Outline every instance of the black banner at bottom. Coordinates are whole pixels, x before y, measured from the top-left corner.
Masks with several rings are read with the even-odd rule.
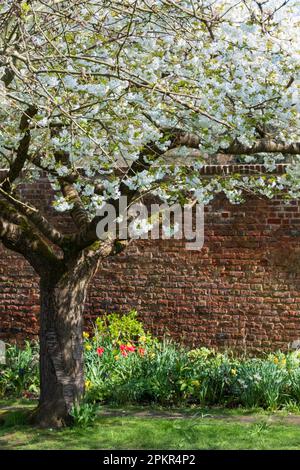
[[[194,450],[185,451],[169,450],[164,451],[148,450],[120,450],[116,451],[110,450],[80,451],[74,451],[70,450],[62,451],[41,451],[11,451],[0,451],[0,460],[1,468],[5,469],[4,465],[21,464],[23,466],[27,464],[32,468],[35,464],[41,466],[41,465],[64,464],[88,465],[93,464],[95,470],[98,466],[102,468],[120,466],[124,468],[132,469],[161,465],[167,467],[181,466],[190,467],[192,470],[196,466],[204,469],[211,468],[212,465],[230,466],[230,469],[237,468],[241,469],[241,465],[250,464],[270,465],[273,462],[279,465],[299,464],[299,455],[298,451],[230,451]]]

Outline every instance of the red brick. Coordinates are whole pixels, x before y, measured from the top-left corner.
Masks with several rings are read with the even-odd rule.
[[[221,195],[206,208],[205,223],[205,245],[200,252],[186,251],[181,240],[134,241],[125,253],[105,262],[91,283],[86,304],[86,317],[87,327],[98,315],[114,311],[128,311],[132,308],[136,308],[146,327],[156,334],[162,335],[167,331],[177,340],[195,346],[226,347],[254,352],[260,349],[286,349],[293,340],[300,338],[300,237],[295,237],[293,225],[300,222],[298,215],[300,203],[294,200],[287,206],[281,199],[271,200],[249,197],[243,206],[232,205]],[[22,257],[0,247],[0,339],[17,339],[34,337],[38,330],[38,281],[33,270]],[[48,204],[51,194],[47,182],[42,180],[33,187],[24,185],[22,191],[30,201],[39,205],[57,228],[64,231],[73,229],[72,221],[49,209]]]

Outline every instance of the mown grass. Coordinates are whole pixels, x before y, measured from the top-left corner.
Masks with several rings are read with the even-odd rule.
[[[294,423],[291,423],[291,415],[287,416],[281,413],[270,414],[256,410],[201,409],[197,408],[186,410],[174,410],[131,407],[112,409],[102,409],[94,425],[87,428],[73,428],[58,430],[47,429],[43,430],[26,425],[26,413],[34,406],[34,402],[11,402],[0,402],[0,449],[133,449],[287,449],[300,449],[299,415],[293,415]]]

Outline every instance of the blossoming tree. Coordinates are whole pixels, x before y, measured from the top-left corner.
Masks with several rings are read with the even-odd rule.
[[[185,204],[193,200],[205,203],[222,190],[232,202],[241,202],[243,191],[249,190],[271,197],[281,191],[297,198],[300,194],[300,174],[297,157],[300,153],[299,130],[299,51],[300,2],[296,0],[67,0],[6,0],[0,4],[0,165],[7,170],[0,182],[0,240],[8,248],[22,254],[40,276],[40,342],[41,396],[35,419],[39,424],[55,426],[68,422],[70,408],[84,393],[82,337],[82,314],[88,283],[103,259],[120,251],[126,244],[110,239],[99,240],[96,233],[97,211],[106,201],[116,206],[121,195],[127,195],[129,204],[152,192],[163,201]],[[53,208],[71,215],[75,228],[73,233],[67,235],[57,230],[40,210],[20,196],[19,184],[39,178],[40,171],[45,172],[54,190]],[[217,154],[237,155],[245,161],[264,160],[266,171],[273,169],[275,163],[289,158],[290,166],[284,175],[231,175],[202,178],[199,171],[206,159]],[[191,156],[189,165],[178,164],[176,158]]]

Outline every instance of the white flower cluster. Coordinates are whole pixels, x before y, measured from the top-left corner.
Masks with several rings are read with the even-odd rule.
[[[199,136],[199,152],[210,155],[228,147],[234,141],[250,148],[259,137],[258,128],[263,128],[268,136],[280,142],[296,142],[300,140],[299,94],[300,52],[300,0],[280,2],[274,0],[238,2],[226,0],[182,2],[158,0],[125,2],[98,0],[79,2],[71,0],[52,7],[46,1],[40,9],[37,2],[30,2],[30,8],[24,7],[21,15],[23,42],[17,49],[7,43],[5,28],[0,32],[1,76],[5,74],[6,66],[14,56],[14,79],[8,89],[0,79],[0,95],[3,105],[0,111],[0,153],[6,160],[12,158],[23,134],[20,130],[20,119],[30,103],[37,106],[38,112],[29,123],[31,132],[30,153],[40,155],[42,164],[50,171],[53,180],[67,176],[71,170],[66,164],[57,164],[53,153],[60,151],[67,152],[72,166],[83,167],[84,177],[78,184],[84,203],[92,214],[106,199],[119,199],[121,180],[130,188],[144,192],[150,189],[165,200],[181,200],[185,192],[190,192],[200,202],[209,202],[216,192],[224,191],[232,203],[240,202],[246,184],[269,197],[283,186],[292,195],[299,194],[299,177],[297,168],[291,169],[285,180],[274,183],[267,179],[259,183],[249,180],[233,179],[222,182],[216,178],[205,184],[198,175],[202,163],[184,170],[174,163],[166,169],[159,157],[173,145],[172,129],[180,128]],[[272,171],[282,155],[259,155],[268,170]],[[104,176],[102,195],[95,195],[92,183],[99,174]],[[57,210],[70,210],[68,203],[59,196],[54,203]],[[145,157],[137,173],[130,171],[131,165],[139,159],[142,152]],[[1,19],[14,3],[8,0],[0,5]],[[183,147],[177,151],[184,161],[190,150]],[[246,156],[244,162],[256,161],[257,156]],[[69,20],[62,25],[64,14]],[[200,18],[207,18],[206,25]]]

